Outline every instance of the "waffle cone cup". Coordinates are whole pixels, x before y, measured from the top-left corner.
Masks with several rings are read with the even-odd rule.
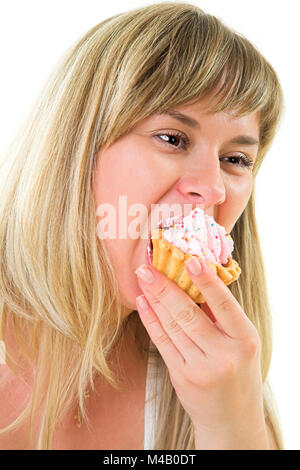
[[[193,282],[186,271],[185,265],[185,261],[193,256],[199,259],[201,258],[197,255],[193,255],[185,253],[177,247],[168,242],[162,235],[162,229],[158,228],[152,230],[151,237],[153,248],[153,261],[152,263],[155,268],[177,284],[181,288],[197,303],[203,303],[206,301],[198,288]],[[239,278],[241,270],[237,262],[230,257],[226,265],[217,264],[207,261],[207,263],[210,267],[227,286]]]

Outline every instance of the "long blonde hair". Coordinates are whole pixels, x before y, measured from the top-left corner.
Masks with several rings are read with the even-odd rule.
[[[121,317],[120,292],[108,254],[96,234],[96,222],[92,183],[97,154],[127,132],[140,120],[187,102],[195,102],[215,90],[218,84],[223,83],[211,112],[233,109],[241,116],[257,110],[260,117],[260,149],[253,173],[254,179],[278,127],[283,107],[282,91],[276,74],[271,65],[247,39],[225,26],[220,20],[190,3],[163,2],[117,14],[96,25],[72,45],[60,59],[39,94],[28,117],[7,149],[1,166],[0,231],[0,339],[4,341],[9,321],[19,346],[34,370],[34,387],[30,402],[14,422],[0,431],[4,433],[16,428],[28,418],[33,419],[40,405],[44,405],[40,431],[37,442],[30,442],[34,449],[50,449],[56,424],[66,411],[78,400],[83,419],[88,420],[84,402],[84,391],[88,386],[92,388],[95,374],[100,374],[117,390],[118,383],[109,365],[110,354],[117,348],[124,326]],[[283,447],[276,407],[267,380],[272,350],[272,329],[266,282],[256,223],[253,191],[247,206],[235,225],[232,234],[235,244],[234,256],[242,268],[242,275],[229,288],[257,328],[262,341],[262,367],[265,413],[272,426],[279,448]],[[163,385],[155,449],[194,449],[193,429],[189,417],[181,405],[170,381],[167,368],[159,356]],[[8,353],[7,364],[16,371],[13,359]],[[137,315],[137,328],[145,331]]]

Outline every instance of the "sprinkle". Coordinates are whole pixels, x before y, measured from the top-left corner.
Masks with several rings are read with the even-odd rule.
[[[215,224],[211,223],[211,227],[212,226]]]
[[[219,236],[215,236],[216,240],[218,237]]]

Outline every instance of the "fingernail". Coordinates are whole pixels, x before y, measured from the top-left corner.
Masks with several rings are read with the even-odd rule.
[[[135,272],[142,280],[149,284],[153,282],[155,278],[155,277],[152,271],[145,265],[141,265]]]
[[[202,269],[202,268],[199,262],[196,257],[190,257],[185,263],[186,265],[189,269],[194,275],[198,275],[201,273]]]
[[[141,296],[136,297],[136,301],[139,307],[144,310],[148,309],[149,307],[148,301],[146,299],[144,295],[139,295]]]

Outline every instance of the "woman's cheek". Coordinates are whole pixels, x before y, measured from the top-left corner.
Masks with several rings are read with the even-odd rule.
[[[218,216],[218,223],[224,226],[227,230],[230,233],[234,226],[246,207],[252,192],[252,174],[246,175],[245,176],[242,181],[242,177],[237,177],[235,182],[231,177],[230,183],[226,184],[226,198],[223,204],[219,207]]]

